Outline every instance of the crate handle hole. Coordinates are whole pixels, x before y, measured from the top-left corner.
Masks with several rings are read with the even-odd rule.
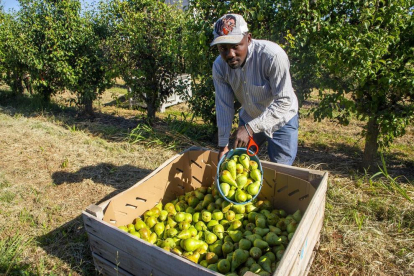
[[[299,189],[297,189],[293,191],[287,194],[290,196],[291,196],[299,192]]]
[[[143,198],[137,197],[136,198],[137,201],[146,202],[147,200]]]
[[[177,171],[181,173],[183,173],[183,170],[182,170],[178,168],[176,168]]]
[[[193,176],[192,178],[194,179],[201,184],[202,182],[197,178]]]
[[[116,224],[116,220],[110,219],[110,223],[115,224]]]
[[[288,187],[289,186],[285,186],[281,188],[276,191],[279,192],[279,193],[287,189]]]
[[[125,206],[132,209],[137,209],[137,206],[130,204],[127,203]]]
[[[116,212],[122,215],[127,215],[127,213],[126,212],[118,211]]]
[[[191,164],[192,163],[199,167],[200,168],[202,168],[202,166],[198,164],[198,163],[193,160],[191,160]]]
[[[309,197],[309,195],[307,194],[299,198],[300,201],[305,199]]]
[[[184,190],[184,186],[180,185],[177,185],[177,187],[183,190]]]
[[[272,188],[272,185],[265,179],[263,179],[266,184],[271,188]]]

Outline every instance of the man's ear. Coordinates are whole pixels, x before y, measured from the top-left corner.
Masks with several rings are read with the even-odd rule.
[[[250,45],[252,38],[251,37],[251,33],[248,33],[247,35],[247,39],[248,45]]]

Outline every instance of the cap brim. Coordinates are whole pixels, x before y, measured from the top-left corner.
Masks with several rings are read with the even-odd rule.
[[[224,36],[220,36],[214,39],[212,43],[209,45],[212,46],[218,44],[237,44],[241,42],[244,36],[242,35],[222,35]]]

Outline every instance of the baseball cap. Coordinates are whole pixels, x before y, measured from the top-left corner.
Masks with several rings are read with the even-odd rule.
[[[238,44],[243,38],[244,33],[248,32],[248,28],[246,22],[242,16],[238,14],[225,14],[219,19],[215,22],[214,27],[213,36],[214,34],[214,39],[210,45],[211,46],[218,44]]]

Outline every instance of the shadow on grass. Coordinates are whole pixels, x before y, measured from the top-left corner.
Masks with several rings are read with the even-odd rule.
[[[80,215],[74,219],[38,238],[37,242],[48,254],[53,256],[68,264],[71,269],[83,275],[98,275],[95,269],[89,245],[88,237],[84,227],[82,216]],[[82,168],[76,172],[70,173],[62,171],[54,173],[52,176],[55,184],[59,185],[65,183],[79,183],[86,179],[92,179],[94,182],[112,186],[117,189],[93,204],[98,204],[107,200],[135,184],[146,176],[152,172],[146,169],[141,169],[130,165],[118,166],[106,163],[102,163],[96,166],[89,166]]]
[[[110,185],[118,190],[101,200],[104,201],[119,192],[129,188],[135,184],[141,179],[150,174],[152,171],[145,169],[141,169],[137,167],[128,165],[118,166],[108,163],[102,163],[95,166],[86,166],[75,172],[71,172],[59,171],[52,174],[52,178],[55,184],[60,185],[64,183],[81,183],[85,179],[90,179],[96,183],[100,183],[106,185]]]

